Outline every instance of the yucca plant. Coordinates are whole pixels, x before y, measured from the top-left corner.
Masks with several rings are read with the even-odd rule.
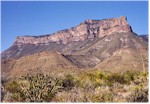
[[[29,100],[27,101],[34,102],[42,102],[46,101],[47,102],[51,101],[53,97],[59,88],[61,88],[60,84],[59,83],[59,79],[50,77],[51,76],[40,74],[38,72],[38,74],[31,76],[32,75],[27,75],[23,77],[26,80],[30,83],[30,87],[25,89],[23,89],[23,91],[25,95],[25,97]]]
[[[34,75],[30,75],[28,74],[21,77],[22,78],[14,79],[14,80],[7,83],[6,82],[5,89],[11,93],[12,93],[12,97],[13,101],[17,101],[21,102],[19,101],[34,102],[50,102],[58,90],[62,88],[60,82],[59,84],[60,80],[57,78],[52,78],[51,76],[38,73]]]

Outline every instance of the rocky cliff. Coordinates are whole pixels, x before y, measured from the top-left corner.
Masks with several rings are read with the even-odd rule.
[[[148,67],[148,40],[146,37],[140,36],[133,32],[132,31],[131,27],[128,23],[126,17],[118,17],[120,18],[115,18],[99,20],[87,20],[81,23],[77,26],[70,28],[71,29],[62,30],[52,34],[39,36],[21,36],[17,37],[13,45],[2,53],[2,73],[4,77],[11,75],[17,76],[16,74],[27,72],[31,69],[33,70],[33,73],[37,71],[36,69],[39,69],[43,71],[55,69],[59,70],[64,68],[65,69],[73,70],[80,69],[99,69],[107,71],[117,72],[118,71],[122,72],[126,70],[134,69],[140,71],[144,69],[145,71]],[[12,72],[9,75],[8,72]]]
[[[85,41],[87,39],[99,38],[103,37],[107,35],[109,35],[115,32],[130,32],[132,31],[130,26],[127,22],[127,21],[126,17],[122,16],[123,17],[109,19],[99,20],[87,20],[81,23],[77,26],[72,28],[60,31],[57,32],[49,35],[41,36],[18,36],[15,41],[14,44],[14,45],[29,44],[45,44],[51,42],[57,42],[59,44],[64,43],[62,44],[66,44],[70,42],[77,41]]]

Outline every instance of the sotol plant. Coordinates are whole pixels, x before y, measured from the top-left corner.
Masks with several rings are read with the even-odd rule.
[[[13,97],[16,101],[17,100],[16,97],[20,98],[21,100],[17,99],[20,101],[33,102],[50,102],[58,90],[59,89],[61,88],[61,84],[59,83],[59,79],[50,77],[49,75],[45,75],[41,74],[37,73],[39,74],[32,75],[26,74],[28,75],[23,76],[19,79],[16,80],[18,81],[14,81],[10,82],[5,86],[6,90],[7,90],[13,94],[13,95],[12,99]],[[18,90],[16,91],[15,92],[14,87],[16,87],[16,85]]]

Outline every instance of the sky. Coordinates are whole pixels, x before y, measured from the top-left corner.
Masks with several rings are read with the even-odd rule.
[[[88,19],[95,19],[99,20],[107,18],[111,18],[123,16],[127,16],[128,23],[132,26],[133,31],[138,34],[148,34],[148,1],[105,1],[107,2],[101,1],[94,1],[96,2],[91,1],[87,2],[81,1],[72,2],[74,1],[54,1],[46,1],[44,2],[40,1],[34,2],[36,1],[2,1],[1,4],[1,46],[1,51],[3,51],[10,47],[13,43],[16,37],[19,36],[30,35],[32,36],[46,34],[50,34],[56,32],[56,31],[66,29],[75,26]]]

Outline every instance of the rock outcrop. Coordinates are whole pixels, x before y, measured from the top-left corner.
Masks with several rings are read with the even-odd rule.
[[[2,53],[2,62],[1,60],[2,68],[2,74],[4,78],[10,75],[21,75],[18,73],[24,73],[29,72],[32,68],[31,73],[37,72],[37,68],[42,70],[46,72],[54,69],[55,70],[67,69],[71,70],[82,69],[98,69],[115,72],[120,71],[122,72],[126,70],[133,69],[140,71],[144,69],[144,70],[148,68],[148,41],[147,37],[143,36],[139,36],[133,32],[130,26],[127,22],[126,17],[121,17],[117,18],[108,19],[100,20],[87,20],[81,23],[77,26],[48,35],[38,36],[19,36],[11,47],[6,50]]]
[[[57,42],[59,44],[66,44],[70,42],[77,41],[85,41],[87,39],[91,39],[105,37],[103,36],[109,35],[115,32],[131,32],[132,30],[130,26],[127,22],[127,20],[125,16],[121,16],[123,17],[109,19],[99,20],[87,20],[81,23],[77,26],[72,28],[60,31],[57,32],[49,35],[41,36],[18,36],[15,41],[14,44],[14,45],[31,44],[46,44],[50,42]]]

